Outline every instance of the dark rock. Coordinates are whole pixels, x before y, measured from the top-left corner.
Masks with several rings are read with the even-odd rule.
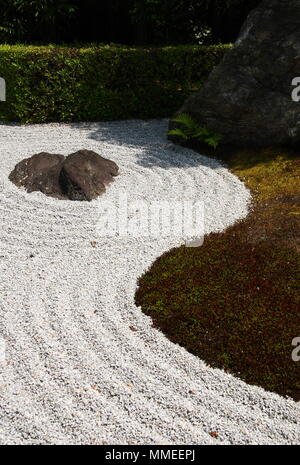
[[[92,151],[85,150],[81,150],[66,157],[62,155],[44,153],[40,153],[19,162],[8,178],[19,187],[24,187],[28,192],[39,191],[47,195],[61,199],[80,200],[92,200],[104,192],[106,187],[118,173],[118,166],[113,162],[104,158]]]
[[[107,159],[103,158],[95,152],[87,150],[81,150],[68,156],[63,164],[61,172],[60,180],[64,193],[72,200],[87,200],[89,201],[97,197],[105,191],[105,187],[113,181],[113,177],[118,175],[118,166],[113,162]]]
[[[264,0],[257,9],[251,12],[244,25],[238,39],[233,48],[228,51],[220,65],[215,68],[201,90],[186,101],[178,113],[188,113],[201,125],[205,125],[223,136],[223,143],[236,145],[258,145],[262,146],[295,143],[300,142],[300,104],[293,101],[291,95],[293,89],[292,80],[300,75],[300,0]],[[171,128],[177,125],[170,123]]]
[[[13,183],[19,187],[24,187],[29,193],[35,191],[40,191],[47,195],[56,197],[63,198],[63,194],[59,179],[62,165],[64,161],[64,155],[52,154],[43,152],[23,160],[17,164],[15,168],[10,174],[9,178]]]

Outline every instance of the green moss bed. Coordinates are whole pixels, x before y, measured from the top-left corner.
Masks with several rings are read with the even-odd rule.
[[[271,148],[266,150],[228,150],[225,159],[228,166],[251,190],[254,198],[253,207],[247,218],[219,234],[211,234],[207,236],[202,247],[194,248],[181,247],[168,252],[158,259],[139,280],[135,303],[153,319],[153,325],[163,331],[170,340],[181,345],[213,367],[221,368],[247,382],[300,401],[300,363],[292,360],[292,340],[300,335],[300,260],[299,256],[300,244],[300,163],[299,152]],[[220,149],[219,158],[225,153]]]

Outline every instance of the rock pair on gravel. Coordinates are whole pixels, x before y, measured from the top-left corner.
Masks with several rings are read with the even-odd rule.
[[[24,187],[28,192],[39,191],[45,194],[56,198],[83,201],[91,201],[106,191],[106,186],[112,182],[114,177],[118,175],[119,169],[117,165],[112,161],[102,157],[94,151],[86,150],[80,150],[65,157],[59,154],[39,153],[32,156],[19,162],[11,173],[9,178],[13,183],[19,187]]]

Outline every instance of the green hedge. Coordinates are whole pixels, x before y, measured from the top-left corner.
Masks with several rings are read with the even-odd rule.
[[[17,46],[0,45],[0,76],[6,80],[7,92],[7,102],[0,102],[0,120],[5,121],[18,121],[24,123],[37,123],[55,121],[67,122],[76,121],[113,120],[135,118],[154,118],[170,116],[179,108],[185,98],[192,92],[198,90],[204,80],[215,65],[219,63],[229,46],[188,46],[153,48],[131,48],[117,45],[85,48],[77,48],[50,46],[45,47],[29,46]]]

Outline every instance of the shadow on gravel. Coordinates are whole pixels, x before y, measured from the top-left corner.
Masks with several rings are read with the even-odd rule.
[[[174,144],[167,138],[166,134],[168,130],[168,121],[164,119],[164,126],[161,120],[151,120],[147,121],[135,120],[130,121],[106,122],[86,124],[86,130],[91,128],[89,138],[97,141],[130,148],[139,151],[137,163],[141,166],[148,168],[155,167],[166,169],[175,168],[184,168],[202,166],[206,166],[212,169],[220,168],[220,163],[213,155],[210,159],[194,151],[185,152],[184,147]],[[78,124],[74,123],[75,129],[81,129],[85,128],[82,123]],[[170,157],[172,151],[174,155]],[[94,124],[94,128],[90,126]]]

